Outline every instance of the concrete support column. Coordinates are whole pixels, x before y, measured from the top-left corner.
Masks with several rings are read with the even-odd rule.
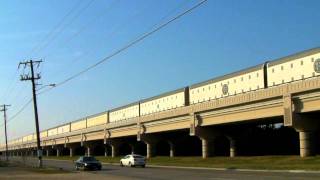
[[[121,140],[117,139],[119,140],[112,139],[108,139],[105,143],[105,154],[106,156],[108,152],[107,151],[107,146],[110,146],[111,148],[111,157],[113,158],[117,156],[118,156],[119,152],[119,146],[121,142]]]
[[[237,155],[236,152],[237,154],[236,149],[236,141],[233,137],[227,136],[228,139],[230,143],[230,157],[234,157]]]
[[[147,148],[147,157],[148,159],[154,156],[155,154],[155,144],[150,142],[146,142]]]
[[[116,157],[117,156],[119,152],[118,145],[114,144],[111,145],[112,154],[112,158]]]
[[[315,155],[314,144],[314,133],[310,131],[299,131],[299,136],[300,152],[300,156],[302,157],[313,156]]]
[[[221,134],[219,131],[219,130],[213,128],[203,127],[197,126],[197,122],[201,120],[201,117],[197,116],[198,115],[193,115],[191,119],[194,124],[190,129],[190,135],[192,136],[196,136],[201,140],[202,156],[203,160],[211,155],[213,155],[213,149],[214,151],[213,143],[212,143],[217,135]],[[194,121],[196,122],[193,122]]]
[[[46,149],[46,155],[48,158],[49,154],[49,149]]]
[[[56,156],[59,157],[60,155],[60,149],[57,148],[56,151]]]
[[[74,153],[74,150],[71,146],[69,149],[69,156],[72,157],[73,157]]]
[[[92,154],[92,150],[90,146],[89,146],[86,148],[86,152],[87,156],[91,156]]]
[[[316,154],[315,149],[315,141],[314,134],[318,129],[320,127],[320,123],[318,120],[318,115],[312,114],[301,114],[293,113],[292,116],[292,126],[299,134],[300,158],[301,157],[313,156]]]
[[[65,143],[64,148],[69,149],[69,156],[72,157],[75,155],[75,150],[79,144],[66,144]]]
[[[155,148],[157,141],[158,143],[158,137],[151,135],[141,134],[141,136],[140,134],[138,138],[137,136],[137,139],[138,141],[142,141],[146,144],[147,148],[147,156],[146,156],[148,159],[156,155],[156,146]]]
[[[171,158],[175,156],[175,145],[171,142],[169,142],[170,148],[170,156]]]
[[[108,155],[108,149],[105,145],[104,150],[104,156],[107,157]]]
[[[231,140],[233,141],[230,141],[230,157],[235,157],[237,154],[236,149],[235,140]]]
[[[209,149],[210,151],[208,144],[209,144],[209,140],[206,138],[201,138],[202,146],[202,158],[204,159],[208,157],[209,157],[210,153],[209,155]]]
[[[134,154],[135,153],[135,149],[133,144],[130,144],[131,152],[131,154]]]

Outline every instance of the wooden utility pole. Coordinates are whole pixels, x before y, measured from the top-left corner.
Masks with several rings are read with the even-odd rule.
[[[42,151],[40,143],[39,120],[38,117],[37,98],[36,89],[36,80],[38,80],[42,77],[37,72],[36,76],[34,70],[34,65],[37,65],[39,68],[39,66],[42,61],[43,60],[37,61],[29,60],[31,61],[21,62],[19,64],[19,69],[21,65],[25,67],[23,68],[30,67],[30,73],[32,74],[22,74],[21,77],[21,81],[31,81],[32,83],[33,102],[34,106],[34,110],[36,129],[37,147],[37,155],[39,160],[39,164],[38,165],[40,169],[42,166]]]
[[[6,116],[7,107],[11,106],[12,105],[7,105],[5,104],[1,106],[2,108],[0,111],[3,112],[4,112],[4,119],[5,135],[6,150],[5,155],[6,161],[8,161],[8,146],[7,141],[8,143],[7,138],[7,114]]]

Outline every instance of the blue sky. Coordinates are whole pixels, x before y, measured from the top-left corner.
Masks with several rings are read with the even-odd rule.
[[[204,5],[119,55],[76,79],[39,97],[40,128],[45,129],[109,109],[215,77],[307,49],[320,46],[320,24],[316,22],[320,17],[318,9],[320,1],[282,0],[255,1],[251,0],[238,1],[234,0],[209,0]],[[17,70],[17,66],[20,61],[31,59],[44,59],[42,66],[38,69],[42,74],[41,84],[56,83],[94,63],[113,52],[152,28],[195,4],[200,1],[194,0],[163,0],[159,1],[137,0],[59,0],[53,1],[31,0],[27,1],[17,0],[0,1],[0,104],[11,104],[8,114],[9,118],[19,110],[31,97],[31,89],[30,82],[20,82],[17,76],[23,72]],[[30,104],[21,114],[8,123],[9,140],[35,131],[34,119],[32,106]],[[53,32],[53,38],[45,38],[70,10],[70,13],[60,27]],[[1,134],[0,143],[5,142]],[[33,51],[33,47],[43,47]]]

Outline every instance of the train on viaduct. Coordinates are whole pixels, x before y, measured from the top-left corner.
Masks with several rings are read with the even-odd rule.
[[[40,135],[41,143],[45,155],[73,155],[78,154],[115,156],[132,152],[144,154],[149,158],[156,155],[167,155],[171,157],[178,155],[200,155],[205,158],[219,154],[229,155],[231,157],[238,155],[263,154],[263,150],[268,149],[275,154],[298,153],[302,157],[315,155],[317,151],[319,133],[320,89],[320,48],[315,48],[274,60],[266,61],[259,65],[166,93],[153,97],[145,99],[62,125],[41,131]],[[13,155],[30,155],[35,154],[36,142],[36,134],[31,134],[12,140],[8,143],[9,153]],[[268,138],[259,139],[259,133],[266,132],[270,129]],[[5,152],[5,146],[3,143],[0,147],[0,152]],[[276,151],[281,146],[281,150]]]

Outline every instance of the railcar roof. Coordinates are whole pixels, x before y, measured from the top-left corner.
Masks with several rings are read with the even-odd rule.
[[[320,47],[316,47],[318,48],[314,48],[300,52],[296,53],[292,55],[287,56],[273,60],[268,63],[269,68],[270,67],[273,66],[287,62],[297,59],[302,58],[306,56],[312,55],[318,53],[320,53]]]
[[[109,111],[109,112],[113,112],[123,109],[127,108],[132,106],[139,105],[139,101],[135,102],[125,105],[115,108],[114,108],[110,110]]]
[[[249,73],[257,70],[262,69],[264,64],[261,64],[248,68],[228,74],[221,76],[210,79],[209,80],[194,84],[190,86],[190,89],[192,89],[203,86],[209,84],[217,82],[228,79],[234,77]]]
[[[185,88],[181,88],[171,91],[163,93],[159,95],[144,99],[139,102],[143,103],[157,99],[168,96],[181,92],[184,92]]]

